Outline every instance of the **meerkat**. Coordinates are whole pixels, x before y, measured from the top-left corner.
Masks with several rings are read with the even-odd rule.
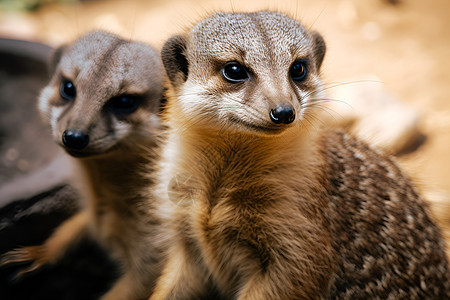
[[[92,31],[71,44],[60,47],[55,51],[52,62],[53,75],[48,85],[42,90],[39,101],[39,109],[46,121],[50,123],[54,140],[69,153],[83,172],[82,176],[86,182],[82,191],[86,202],[82,210],[63,223],[42,245],[20,248],[7,253],[2,259],[2,264],[30,261],[32,265],[21,273],[32,271],[44,265],[53,263],[60,259],[69,248],[84,236],[90,236],[106,249],[123,269],[123,275],[101,299],[145,299],[149,297],[161,268],[159,264],[166,237],[159,225],[165,214],[156,212],[156,201],[149,201],[145,191],[152,182],[146,173],[152,170],[157,148],[157,136],[160,128],[159,113],[163,91],[164,71],[158,52],[146,44],[124,40],[115,35],[101,31]]]
[[[335,129],[322,127],[315,119],[324,98],[320,70],[326,49],[325,42],[319,33],[308,30],[295,20],[281,13],[263,11],[254,13],[217,13],[199,22],[185,33],[171,38],[163,46],[161,55],[170,83],[167,93],[167,105],[163,118],[167,128],[167,136],[162,147],[162,158],[157,169],[155,196],[160,195],[173,205],[174,242],[168,252],[168,258],[151,299],[196,299],[203,294],[206,286],[215,286],[225,299],[253,300],[268,299],[448,299],[450,295],[449,268],[440,231],[428,214],[428,208],[410,181],[393,160],[347,134]]]

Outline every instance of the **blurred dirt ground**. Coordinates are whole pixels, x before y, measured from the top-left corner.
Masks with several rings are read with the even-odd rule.
[[[253,0],[249,1],[225,0],[206,0],[192,1],[170,0],[92,1],[69,1],[65,4],[53,3],[44,5],[34,12],[13,11],[0,5],[0,36],[41,42],[55,47],[63,43],[71,41],[87,31],[100,28],[134,39],[145,41],[159,47],[168,37],[208,14],[217,10],[236,11],[251,11],[264,9],[277,10],[293,16],[322,33],[327,43],[328,51],[323,65],[325,81],[331,84],[346,84],[357,87],[359,81],[370,75],[382,83],[384,89],[420,113],[421,117],[419,124],[421,130],[427,137],[425,144],[416,151],[400,158],[401,162],[434,203],[435,211],[440,219],[450,218],[450,100],[450,4],[448,0],[425,1],[421,0],[386,1],[380,0],[285,0]]]

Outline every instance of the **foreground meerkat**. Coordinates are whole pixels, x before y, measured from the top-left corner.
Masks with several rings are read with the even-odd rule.
[[[155,156],[156,138],[159,127],[159,113],[163,90],[164,72],[158,52],[149,46],[136,42],[126,41],[114,35],[100,31],[94,31],[83,36],[72,44],[56,49],[53,59],[53,76],[40,95],[39,108],[45,119],[50,123],[54,140],[71,155],[82,170],[86,184],[82,192],[86,199],[85,207],[58,227],[54,234],[42,245],[20,248],[7,253],[2,260],[2,264],[32,261],[32,265],[21,273],[33,271],[45,264],[51,264],[61,258],[69,247],[87,235],[100,243],[120,264],[124,272],[119,280],[102,299],[147,299],[161,270],[159,263],[166,238],[161,232],[161,222],[163,214],[155,213],[156,202],[149,201],[145,191],[151,183],[146,173],[152,169]]]
[[[320,69],[326,48],[321,35],[308,30],[296,21],[281,13],[259,12],[255,13],[218,13],[198,23],[185,34],[172,37],[163,46],[162,57],[170,82],[165,117],[168,131],[159,168],[155,195],[167,195],[167,201],[174,203],[173,222],[176,240],[169,252],[168,261],[150,299],[196,299],[204,293],[205,286],[214,285],[226,299],[446,299],[450,297],[449,268],[440,231],[428,215],[428,209],[410,181],[392,160],[345,133],[320,127],[314,122],[323,99]]]

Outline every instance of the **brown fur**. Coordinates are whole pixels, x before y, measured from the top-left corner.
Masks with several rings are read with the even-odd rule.
[[[14,250],[3,257],[2,263],[33,261],[32,267],[24,272],[34,270],[42,265],[55,262],[64,254],[66,250],[84,235],[89,235],[107,249],[123,268],[123,276],[102,299],[145,299],[151,294],[155,280],[160,272],[160,262],[166,239],[161,223],[166,213],[156,212],[159,206],[156,201],[149,201],[146,191],[152,183],[146,174],[152,170],[156,152],[156,137],[159,126],[159,111],[163,88],[162,64],[155,50],[144,44],[126,41],[106,32],[96,31],[84,36],[72,44],[59,48],[55,53],[53,61],[53,77],[41,94],[39,108],[46,120],[51,124],[54,138],[70,154],[76,157],[75,162],[83,172],[80,177],[86,181],[82,191],[85,197],[85,207],[78,213],[63,223],[43,245]],[[82,149],[72,148],[62,141],[63,132],[69,129],[80,131],[89,136],[89,143]],[[139,105],[135,111],[128,113],[115,110],[113,99],[124,95],[132,95],[139,98]],[[67,100],[60,91],[64,80],[70,80],[76,88],[76,97]]]
[[[426,206],[408,179],[391,160],[349,136],[329,129],[322,129],[313,122],[323,98],[319,70],[325,51],[325,44],[319,34],[309,32],[297,22],[280,13],[260,12],[244,14],[219,13],[200,22],[185,34],[171,38],[163,47],[162,58],[171,82],[165,119],[169,129],[157,175],[156,195],[166,197],[174,204],[173,223],[176,242],[170,250],[168,260],[151,300],[170,299],[198,299],[209,285],[215,285],[225,299],[384,299],[442,299],[450,297],[449,269],[440,232],[428,215]],[[295,113],[295,121],[289,124],[274,124],[268,115],[275,105],[291,105]],[[247,70],[247,79],[237,83],[228,82],[222,72],[228,62],[237,62]],[[297,59],[304,60],[308,75],[299,82],[290,78],[291,67]]]

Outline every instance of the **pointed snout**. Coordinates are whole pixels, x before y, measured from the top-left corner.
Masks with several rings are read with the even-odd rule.
[[[278,124],[288,124],[292,123],[295,119],[295,112],[294,108],[290,105],[289,104],[286,104],[282,105],[276,105],[276,107],[270,110],[270,118],[273,123]]]
[[[69,149],[78,150],[84,149],[89,143],[89,135],[85,134],[81,131],[80,130],[68,129],[63,132],[62,139],[63,144]]]
[[[61,140],[66,150],[83,150],[88,147],[90,140],[90,135],[92,128],[96,124],[98,123],[100,117],[101,106],[90,105],[93,103],[100,103],[91,97],[91,99],[85,98],[80,96],[78,100],[72,106],[68,112],[64,114],[63,118],[61,118],[59,125],[62,132]]]

